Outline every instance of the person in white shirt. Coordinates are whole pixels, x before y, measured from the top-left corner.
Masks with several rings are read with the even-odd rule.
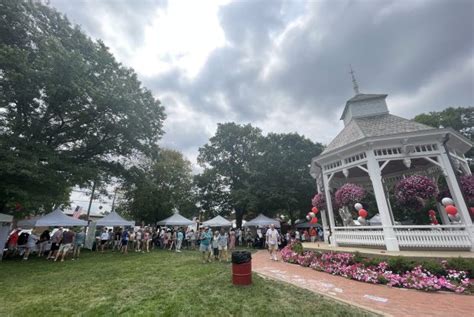
[[[278,232],[273,224],[271,224],[270,228],[266,233],[266,243],[268,247],[270,254],[272,260],[277,261],[278,261],[277,256],[278,244],[280,240],[280,236]]]
[[[101,251],[103,254],[104,250],[104,249],[109,239],[109,233],[107,232],[107,228],[104,228],[104,230],[101,235],[100,237],[101,239]]]

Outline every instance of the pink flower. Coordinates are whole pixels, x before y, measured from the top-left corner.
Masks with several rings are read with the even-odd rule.
[[[438,192],[438,188],[436,184],[429,178],[425,176],[417,175],[413,175],[399,181],[395,187],[395,196],[398,201],[402,204],[413,203],[417,203],[421,200],[425,200],[430,198],[435,197]]]
[[[346,183],[336,191],[335,196],[335,201],[338,206],[348,206],[354,203],[359,202],[366,196],[366,191],[361,187],[357,185],[349,183]]]

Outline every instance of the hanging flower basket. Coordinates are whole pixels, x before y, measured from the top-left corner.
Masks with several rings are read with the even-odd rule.
[[[462,190],[468,202],[470,202],[474,200],[474,175],[468,175],[460,177],[460,180],[462,188]]]
[[[414,203],[432,198],[436,196],[438,192],[438,188],[436,184],[429,178],[425,176],[419,175],[413,175],[401,180],[396,184],[395,189],[395,196],[398,202],[405,205]]]
[[[335,194],[335,201],[338,206],[349,206],[360,201],[365,198],[366,194],[365,189],[355,184],[347,183],[338,189]]]
[[[326,209],[326,201],[325,194],[321,193],[319,193],[315,195],[312,200],[312,205],[320,210],[322,210]]]

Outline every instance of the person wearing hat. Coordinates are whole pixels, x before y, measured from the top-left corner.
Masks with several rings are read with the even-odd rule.
[[[204,263],[208,262],[207,261],[211,262],[210,255],[212,234],[208,227],[205,227],[203,233],[201,234],[200,245],[200,252],[202,252],[203,262]]]

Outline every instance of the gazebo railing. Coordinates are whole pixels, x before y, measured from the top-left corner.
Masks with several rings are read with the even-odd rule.
[[[358,226],[356,227],[353,226],[349,227],[335,227],[334,234],[335,239],[339,245],[352,245],[375,246],[385,246],[383,230],[383,226]]]
[[[470,249],[472,245],[468,229],[463,225],[449,225],[427,226],[419,225],[407,226],[404,225],[400,226],[392,226],[400,248],[441,249]],[[351,226],[349,227],[335,227],[333,234],[336,242],[340,245],[349,245],[372,246],[376,247],[385,246],[384,234],[382,226]]]
[[[437,226],[393,226],[398,242],[400,247],[413,248],[445,248],[468,249],[471,247],[472,243],[470,239],[468,231],[464,225],[441,225]]]

